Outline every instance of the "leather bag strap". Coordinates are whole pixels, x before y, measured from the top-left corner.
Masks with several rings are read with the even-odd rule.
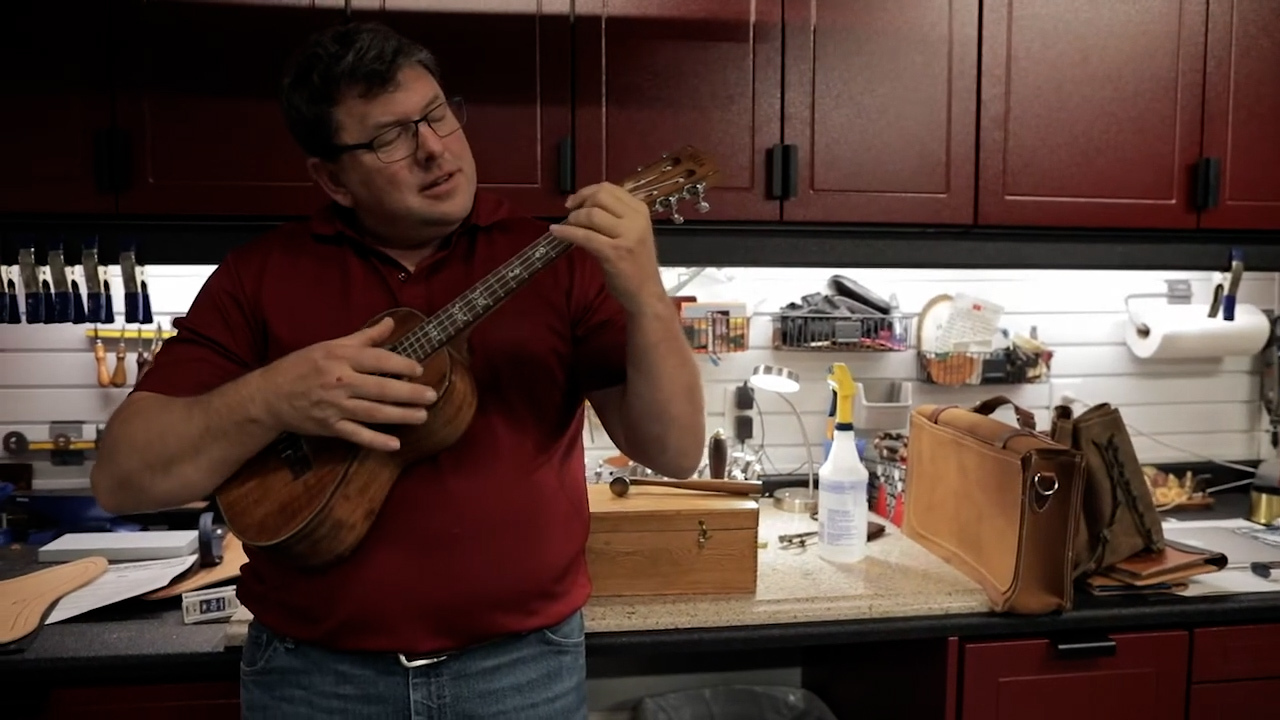
[[[972,407],[970,411],[983,415],[990,415],[997,409],[1005,405],[1013,406],[1019,427],[1025,430],[1036,431],[1035,415],[1030,411],[1018,405],[1006,396],[1001,395],[989,398]]]

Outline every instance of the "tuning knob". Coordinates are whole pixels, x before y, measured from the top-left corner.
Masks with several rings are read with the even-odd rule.
[[[682,224],[684,221],[684,217],[679,214],[678,207],[678,203],[672,202],[670,206],[671,221],[676,224]]]
[[[710,208],[709,204],[704,200],[700,200],[696,203],[695,208],[698,212],[703,213],[707,212]]]

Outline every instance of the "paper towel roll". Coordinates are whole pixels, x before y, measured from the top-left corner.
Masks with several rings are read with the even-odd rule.
[[[1126,325],[1125,342],[1136,357],[1147,359],[1181,359],[1249,355],[1259,352],[1267,343],[1270,333],[1270,322],[1264,313],[1254,305],[1237,305],[1234,321],[1208,317],[1208,305],[1152,305],[1148,307],[1133,307]]]

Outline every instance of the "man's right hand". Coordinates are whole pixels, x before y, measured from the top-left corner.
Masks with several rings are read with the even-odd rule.
[[[418,377],[423,368],[413,360],[377,346],[389,337],[394,327],[392,318],[384,318],[379,323],[344,337],[306,347],[283,357],[259,371],[263,415],[274,427],[302,434],[335,436],[375,450],[392,451],[399,449],[399,441],[396,437],[370,429],[364,424],[422,424],[427,418],[427,408],[438,399],[433,388],[398,379],[402,377]]]

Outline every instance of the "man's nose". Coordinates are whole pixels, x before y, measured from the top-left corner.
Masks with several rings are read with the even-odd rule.
[[[418,154],[421,160],[432,160],[444,154],[445,148],[442,139],[425,121],[417,125],[418,139]]]

